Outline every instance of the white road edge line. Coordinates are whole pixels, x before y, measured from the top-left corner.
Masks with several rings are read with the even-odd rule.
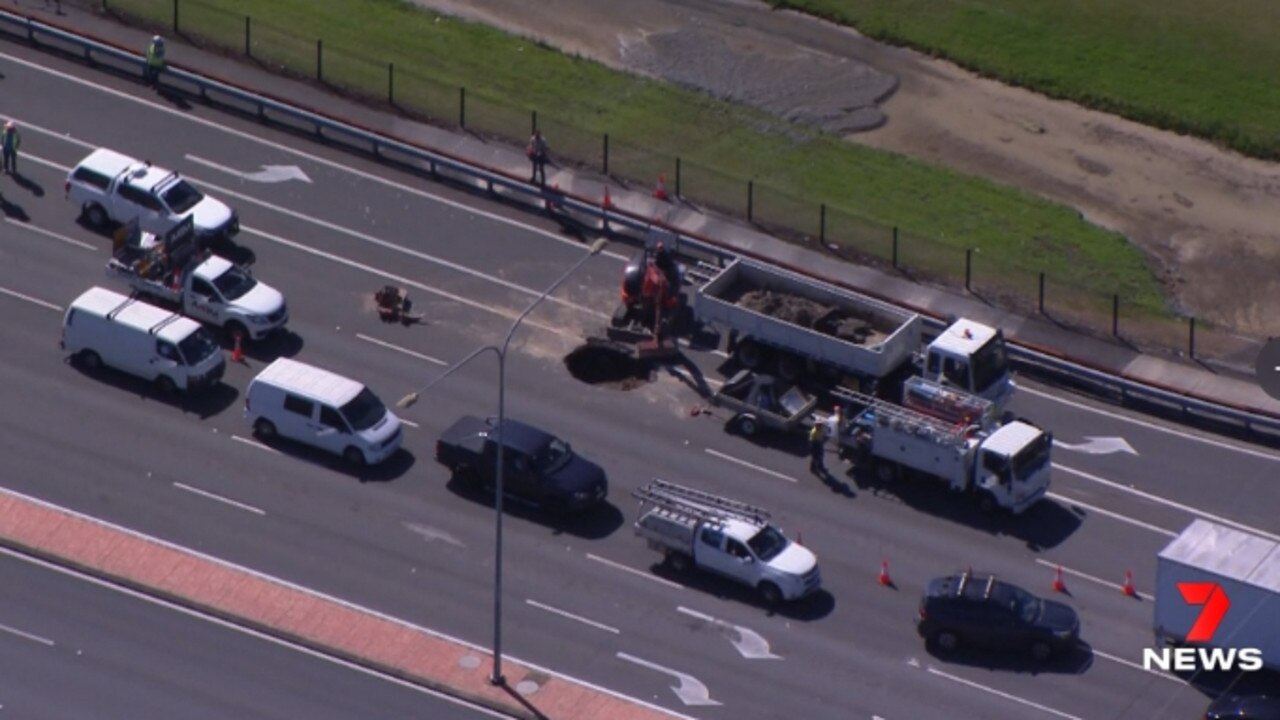
[[[586,553],[587,558],[603,564],[664,585],[677,589],[683,589],[683,586],[679,584],[630,567],[625,565],[590,553]]]
[[[234,434],[229,437],[234,441],[235,441],[275,454],[282,454],[281,452],[262,443],[252,439],[239,436]]]
[[[975,689],[981,690],[996,696],[1069,720],[1084,720],[1079,717],[985,685],[939,670],[933,667],[927,667],[926,672]]]
[[[789,482],[798,483],[798,479],[792,477],[770,469],[748,462],[711,448],[703,448],[706,453],[718,458],[741,465]]]
[[[265,511],[256,507],[230,499],[220,495],[178,482],[173,482],[173,486],[179,489],[204,497],[230,505],[234,507],[260,515],[266,515]]]
[[[1107,660],[1138,670],[1184,685],[1190,685],[1192,684],[1176,676],[1149,669],[1137,663],[1095,649],[1091,649],[1092,654]]]
[[[574,620],[592,627],[606,631],[615,634],[620,634],[620,630],[611,626],[588,619],[548,605],[530,599],[526,599],[526,604],[563,617]]]
[[[1055,468],[1111,488],[1120,491],[1157,503],[1221,524],[1229,525],[1241,530],[1265,537],[1274,541],[1280,542],[1280,535],[1267,532],[1236,521],[1140,490],[1079,470],[1065,466],[1055,462],[1051,464]]]
[[[6,217],[5,222],[41,235],[47,236],[65,243],[91,251],[98,250],[94,245],[80,241],[40,227],[30,223],[19,222],[11,218]]]
[[[60,312],[64,311],[64,307],[5,288],[0,287],[0,293],[49,309]]]
[[[360,340],[401,353],[444,367],[450,365],[446,361],[427,355],[381,340],[372,337],[358,332],[355,336]]]
[[[55,642],[51,640],[4,625],[0,624],[0,630],[7,633],[32,641],[51,647],[55,646]]]
[[[1111,582],[1090,574],[1040,558],[1034,558],[1035,563],[1050,568],[1054,568],[1061,567],[1063,572],[1069,575],[1090,581],[1096,584],[1116,590],[1118,592],[1122,592],[1123,586],[1118,583]],[[1146,593],[1138,592],[1138,596],[1144,600],[1150,602],[1154,600],[1153,596]]]
[[[1273,461],[1280,461],[1280,455],[1265,452],[1202,436],[1189,432],[1107,410],[1020,385],[1018,391],[1023,392],[1066,405],[1165,433],[1215,446],[1231,451],[1238,452]]]
[[[1045,496],[1105,516],[1172,538],[1177,537],[1178,533],[1155,525],[1126,516],[1122,514],[1093,505],[1053,492],[1048,492]]]

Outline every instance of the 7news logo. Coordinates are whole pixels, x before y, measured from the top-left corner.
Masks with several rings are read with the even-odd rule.
[[[1199,670],[1224,670],[1258,671],[1263,668],[1262,650],[1257,648],[1202,647],[1146,648],[1143,652],[1143,664],[1146,669],[1158,668],[1167,671],[1193,672]],[[1186,604],[1203,607],[1185,638],[1187,644],[1206,645],[1210,643],[1230,607],[1230,600],[1221,586],[1214,582],[1181,582],[1176,584],[1179,592]]]

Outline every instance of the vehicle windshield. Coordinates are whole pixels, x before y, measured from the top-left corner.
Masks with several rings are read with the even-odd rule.
[[[747,543],[754,554],[763,562],[767,562],[779,555],[786,548],[788,541],[774,526],[766,525],[753,537]]]
[[[366,386],[359,394],[340,409],[342,414],[354,430],[358,432],[370,428],[382,419],[388,413],[385,406]]]
[[[1050,457],[1050,450],[1051,440],[1047,434],[1041,433],[1038,437],[1016,454],[1012,460],[1012,467],[1015,477],[1019,479],[1025,479],[1049,463]]]
[[[197,189],[185,180],[180,180],[162,194],[162,198],[165,203],[173,212],[178,214],[185,213],[201,201],[205,197]]]
[[[257,281],[238,267],[232,266],[228,271],[214,279],[213,283],[226,301],[233,301],[245,295],[256,286]]]
[[[984,394],[996,383],[1003,379],[1007,373],[1008,369],[1007,351],[1003,336],[998,333],[975,352],[971,361],[975,394]]]
[[[535,464],[540,472],[548,474],[558,471],[568,464],[573,455],[572,449],[569,444],[557,438],[553,438],[536,454]]]
[[[1012,586],[1008,586],[1010,593],[1010,607],[1024,623],[1030,624],[1035,622],[1040,616],[1042,609],[1042,601],[1024,590]]]
[[[218,343],[207,329],[202,327],[177,344],[178,348],[185,364],[189,366],[196,366],[213,354],[221,351]]]

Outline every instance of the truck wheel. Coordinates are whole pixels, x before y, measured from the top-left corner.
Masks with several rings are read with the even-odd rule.
[[[757,433],[759,428],[757,419],[752,414],[743,414],[738,416],[737,421],[738,430],[746,437],[752,437]]]
[[[95,351],[89,350],[84,350],[79,354],[78,359],[81,365],[86,371],[93,372],[99,370],[103,364],[100,357]]]
[[[899,469],[897,465],[889,461],[881,460],[876,462],[875,471],[877,479],[882,483],[888,484],[896,481],[899,474]]]
[[[156,387],[161,395],[166,396],[171,396],[177,392],[177,387],[173,379],[166,375],[159,375],[155,380]]]
[[[1030,654],[1032,659],[1036,662],[1042,662],[1046,661],[1052,656],[1053,652],[1052,647],[1046,641],[1034,641],[1030,647]]]
[[[688,572],[691,567],[691,562],[689,557],[682,553],[673,552],[667,555],[666,558],[672,570],[682,574]]]
[[[253,425],[253,433],[259,440],[267,442],[274,440],[277,435],[277,429],[273,423],[263,418],[259,418]]]
[[[224,325],[224,331],[228,340],[234,343],[236,336],[239,335],[243,341],[249,341],[249,333],[244,325],[237,321],[231,320]]]
[[[984,514],[992,514],[998,509],[999,505],[994,496],[990,493],[985,491],[979,493],[977,497],[977,502],[979,511]]]
[[[84,209],[84,216],[89,225],[98,229],[103,229],[107,227],[110,222],[110,218],[103,207],[96,203],[90,203]]]
[[[802,373],[803,369],[803,361],[791,355],[781,355],[778,359],[777,366],[777,370],[779,377],[788,382],[794,382],[798,380]]]
[[[757,342],[749,340],[743,340],[737,344],[734,354],[734,356],[743,367],[750,370],[756,370],[762,366],[764,359],[764,351]]]
[[[342,453],[343,460],[352,466],[361,467],[366,464],[366,458],[362,451],[353,446],[348,446]]]
[[[960,647],[960,642],[959,638],[954,632],[947,630],[941,630],[934,633],[930,639],[932,645],[937,649],[944,652],[953,652]]]
[[[775,607],[781,604],[783,600],[783,596],[779,588],[774,584],[770,582],[763,582],[758,587],[761,597],[765,604],[770,607]]]

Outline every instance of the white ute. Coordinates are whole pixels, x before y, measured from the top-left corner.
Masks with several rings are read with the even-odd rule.
[[[641,501],[642,514],[635,524],[636,534],[647,540],[650,548],[663,554],[674,570],[682,571],[696,566],[756,589],[767,604],[773,605],[807,596],[821,588],[821,579],[816,557],[812,552],[785,537],[782,532],[768,522],[769,514],[761,508],[654,478],[648,485],[631,493]]]
[[[176,173],[104,148],[96,150],[75,166],[68,176],[65,187],[66,197],[77,204],[88,223],[96,228],[105,228],[112,222],[124,224],[137,218],[143,230],[159,235],[166,232],[187,218],[191,217],[198,240],[205,244],[216,238],[230,238],[240,230],[237,214],[223,203],[205,195]]]

